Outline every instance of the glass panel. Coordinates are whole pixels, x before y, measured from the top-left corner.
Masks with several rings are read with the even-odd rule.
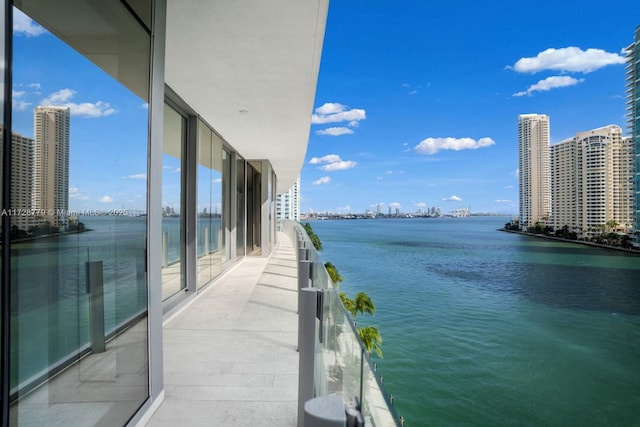
[[[11,425],[124,425],[148,396],[147,290],[145,269],[148,111],[147,107],[148,67],[108,68],[78,52],[90,50],[105,63],[149,64],[150,37],[119,3],[109,3],[110,14],[104,16],[100,2],[75,2],[74,14],[48,7],[48,2],[16,1],[23,11],[14,9],[14,19],[25,24],[14,32],[11,175],[11,346],[10,351]],[[105,45],[127,48],[99,52]],[[102,37],[99,44],[92,42],[99,32]],[[103,25],[111,28],[107,35],[101,32]]]
[[[222,140],[206,126],[203,122],[199,122],[198,135],[197,197],[197,265],[197,284],[199,288],[206,284],[221,271],[222,217]]]
[[[231,252],[231,219],[231,155],[225,150],[223,150],[222,157],[222,219],[224,232],[222,235],[222,263],[230,260]]]
[[[245,183],[246,169],[246,164],[244,159],[238,159],[236,163],[237,165],[236,175],[237,179],[236,184],[236,207],[237,211],[236,222],[236,257],[239,258],[245,256],[245,226],[246,222],[245,209],[246,204],[245,195],[246,181]]]
[[[223,239],[223,232],[222,215],[223,211],[222,206],[222,169],[223,143],[221,138],[216,134],[212,132],[212,137],[211,178],[210,182],[211,192],[211,207],[212,211],[211,220],[212,239],[213,245],[211,249],[212,263],[212,278],[221,273]]]
[[[163,152],[162,193],[163,218],[162,223],[162,248],[163,252],[162,269],[163,284],[162,289],[163,301],[185,288],[184,271],[184,248],[183,244],[184,228],[184,220],[181,214],[182,206],[183,173],[182,162],[186,138],[186,119],[170,106],[165,103],[164,114]]]
[[[212,170],[211,166],[212,152],[212,132],[204,123],[198,122],[198,143],[197,156],[198,160],[197,171],[197,246],[196,250],[197,262],[197,286],[199,287],[209,282],[212,277],[212,265],[213,261],[212,252],[212,245],[215,241],[211,236],[215,234],[212,229],[213,212],[212,207]]]

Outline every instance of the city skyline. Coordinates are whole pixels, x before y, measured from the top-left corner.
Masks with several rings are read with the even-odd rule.
[[[601,6],[574,2],[538,2],[535,7],[497,0],[491,4],[434,3],[396,3],[392,9],[383,2],[331,2],[308,150],[301,176],[302,212],[317,211],[352,212],[374,211],[379,203],[408,213],[437,205],[446,213],[467,206],[473,211],[518,215],[518,155],[517,116],[530,113],[545,114],[550,118],[550,141],[553,145],[582,131],[612,124],[619,125],[626,136],[625,49],[632,42],[640,6],[628,1],[614,1],[606,6],[614,23],[601,32],[603,12]]]

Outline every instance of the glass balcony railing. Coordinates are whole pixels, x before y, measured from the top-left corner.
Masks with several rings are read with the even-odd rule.
[[[360,402],[360,409],[366,426],[400,426],[404,424],[402,418],[398,417],[393,407],[390,396],[385,390],[375,371],[375,365],[371,360],[348,313],[343,306],[336,288],[325,269],[323,260],[315,249],[304,229],[298,222],[286,220],[282,225],[282,229],[295,245],[300,235],[308,252],[307,259],[311,262],[310,285],[323,291],[321,318],[316,332],[314,374],[314,393],[316,397],[330,395],[340,395],[345,405],[350,405],[354,397]]]

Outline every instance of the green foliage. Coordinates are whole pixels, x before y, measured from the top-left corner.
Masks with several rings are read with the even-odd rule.
[[[322,244],[320,238],[316,235],[311,226],[310,223],[304,223],[306,224],[302,224],[314,247],[317,251],[322,251]]]
[[[343,278],[339,273],[337,269],[332,263],[328,262],[327,261],[324,265],[328,273],[330,278],[335,286],[336,286],[341,282],[343,282]]]
[[[340,292],[339,295],[341,301],[347,312],[351,313],[351,315],[355,318],[356,314],[355,307],[355,301],[347,297],[347,296],[344,292]]]
[[[382,340],[380,333],[377,328],[371,326],[367,326],[362,328],[358,328],[358,333],[362,341],[366,351],[370,353],[374,350],[381,359],[383,356],[381,348]]]
[[[370,297],[365,292],[359,292],[354,299],[348,298],[344,292],[340,292],[339,296],[346,310],[352,315],[354,322],[356,321],[358,313],[374,315],[376,309]],[[381,344],[382,340],[380,332],[374,326],[366,326],[361,328],[356,326],[356,328],[365,349],[369,353],[374,351],[382,358]]]
[[[356,313],[362,313],[362,314],[366,313],[374,316],[376,308],[371,299],[367,294],[363,292],[359,292],[354,300],[355,310]],[[356,317],[354,314],[354,321]]]

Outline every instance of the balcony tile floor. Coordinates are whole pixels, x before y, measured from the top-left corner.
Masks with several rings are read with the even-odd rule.
[[[294,249],[285,233],[278,233],[276,247],[270,258],[248,257],[207,288],[191,303],[166,321],[164,327],[164,365],[165,399],[147,424],[151,427],[181,426],[296,426],[297,415],[298,354],[296,350],[297,336],[297,273]]]

